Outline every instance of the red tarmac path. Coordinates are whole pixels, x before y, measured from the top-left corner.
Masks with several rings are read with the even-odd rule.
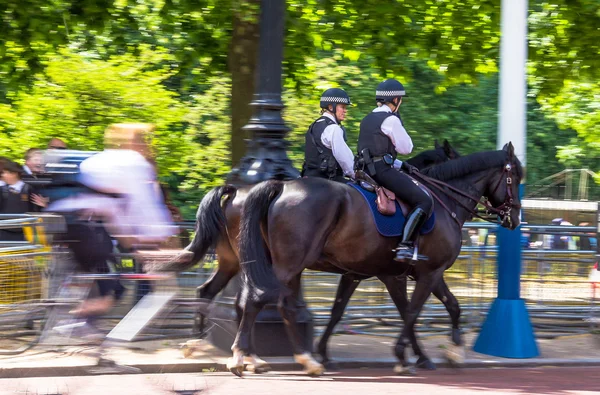
[[[247,374],[242,380],[228,373],[151,374],[129,375],[113,375],[78,377],[57,377],[10,379],[0,380],[0,394],[102,395],[199,394],[205,395],[258,394],[312,394],[342,395],[373,394],[485,394],[489,395],[504,394],[546,394],[551,395],[600,394],[600,370],[596,367],[563,368],[546,367],[548,368],[496,369],[468,369],[460,370],[442,369],[432,372],[420,372],[417,376],[407,377],[394,376],[389,369],[365,369],[347,370],[337,373],[329,373],[319,378],[311,378],[298,371],[288,372],[273,372],[263,375]]]

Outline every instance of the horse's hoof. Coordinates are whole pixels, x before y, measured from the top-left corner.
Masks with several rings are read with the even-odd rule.
[[[241,378],[243,378],[243,367],[232,367],[228,369],[230,370],[230,372],[237,376]]]
[[[239,357],[239,364],[236,360],[237,358],[229,358],[227,363],[227,367],[229,371],[239,377],[242,377],[244,368],[243,359]]]
[[[187,345],[185,345],[181,347],[181,350],[184,358],[186,358],[190,357],[193,353],[193,348]]]
[[[436,366],[429,358],[422,356],[421,356],[416,363],[416,367],[420,369],[429,370],[436,370]]]
[[[459,367],[463,365],[465,360],[465,351],[463,347],[454,345],[449,345],[446,350],[445,356],[449,363],[451,367]]]
[[[308,375],[312,377],[318,377],[322,375],[325,371],[325,367],[320,364],[315,365],[311,366],[305,370],[307,374]]]
[[[253,372],[256,374],[261,374],[266,373],[272,370],[270,366],[271,365],[265,364],[261,365],[255,366],[253,368]]]
[[[294,354],[294,360],[298,363],[304,366],[304,370],[308,375],[313,376],[319,376],[323,374],[326,368],[320,363],[315,360],[310,353],[306,352],[301,354]]]
[[[327,361],[323,361],[322,364],[328,371],[339,371],[340,369],[340,367],[337,362],[336,362],[332,360],[325,360]]]
[[[397,365],[394,367],[394,371],[397,375],[406,376],[413,376],[417,374],[415,367],[411,366],[407,366]]]

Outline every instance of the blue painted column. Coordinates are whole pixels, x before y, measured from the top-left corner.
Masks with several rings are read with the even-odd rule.
[[[497,260],[498,284],[498,294],[490,309],[474,347],[474,351],[489,355],[510,358],[531,358],[539,355],[537,344],[524,300],[520,298],[521,250],[521,232],[520,227],[512,231],[499,226],[497,234],[498,256]],[[500,150],[507,142],[512,142],[515,148],[515,152],[525,167],[526,163],[526,83],[527,35],[527,20],[528,2],[524,0],[502,0],[501,17],[499,124],[497,144]],[[522,199],[525,186],[523,182],[518,189]]]

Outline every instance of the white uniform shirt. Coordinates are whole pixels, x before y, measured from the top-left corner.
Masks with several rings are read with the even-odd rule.
[[[122,236],[135,237],[139,242],[160,243],[176,233],[171,216],[163,200],[153,167],[141,154],[131,150],[105,150],[86,159],[80,165],[80,180],[83,184],[100,192],[114,194],[118,194],[124,196],[118,198],[97,194],[86,193],[58,200],[49,206],[47,211],[81,211],[92,216],[99,216],[105,220],[107,229],[111,235],[117,237]]]
[[[327,117],[336,123],[326,127],[321,135],[321,142],[324,146],[332,151],[335,158],[345,175],[354,177],[354,155],[343,138],[343,131],[336,121],[335,117],[326,111],[323,116]]]
[[[17,193],[21,193],[22,189],[24,188],[25,184],[23,181],[20,180],[15,183],[16,184],[8,185],[9,190],[11,190]],[[3,182],[4,186],[5,185],[7,184]]]

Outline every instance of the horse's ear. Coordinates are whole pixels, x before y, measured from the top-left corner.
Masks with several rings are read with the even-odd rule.
[[[448,152],[451,152],[452,150],[452,148],[450,144],[447,139],[444,139],[443,145],[445,150]]]
[[[434,148],[437,149],[441,148],[441,147],[438,142],[436,138],[434,141]]]
[[[507,151],[508,151],[508,143],[504,145],[502,149],[502,150]]]
[[[507,145],[507,151],[510,158],[511,156],[511,159],[514,155],[514,147],[511,141]]]

